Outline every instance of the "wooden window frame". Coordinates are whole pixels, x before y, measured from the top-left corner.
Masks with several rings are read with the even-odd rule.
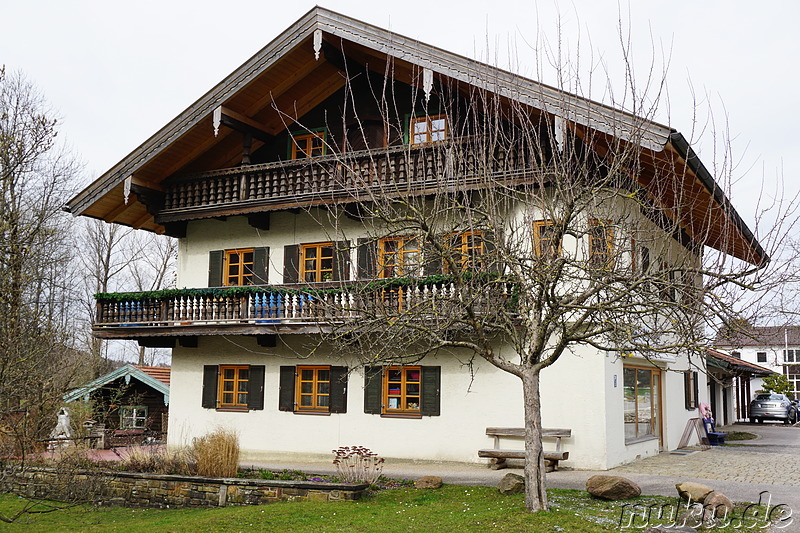
[[[693,410],[698,408],[699,404],[699,389],[698,372],[690,370],[686,370],[684,373],[684,382],[685,404],[686,410]]]
[[[128,405],[120,407],[120,429],[146,429],[149,414],[149,410],[147,406],[139,405]],[[130,425],[126,423],[126,419],[132,419],[134,423]],[[139,411],[143,411],[143,416],[136,415]],[[141,425],[136,424],[136,422],[141,419]],[[132,416],[127,413],[133,413]]]
[[[594,267],[605,270],[611,270],[614,265],[615,232],[610,220],[594,219],[589,220],[588,238],[589,236],[588,257],[589,261]]]
[[[249,400],[251,380],[250,371],[250,365],[220,365],[219,370],[217,396],[217,408],[223,410],[249,410]],[[228,380],[225,376],[225,370],[234,370],[234,377]],[[233,382],[233,391],[226,391],[224,386],[226,382]],[[233,394],[233,402],[224,402],[225,394]],[[241,391],[239,385],[243,382],[247,382],[247,391]],[[246,380],[240,377],[240,372],[245,369],[248,373]],[[239,402],[240,394],[247,394],[245,402]]]
[[[462,271],[472,270],[477,271],[484,269],[483,258],[486,253],[486,245],[484,232],[480,230],[472,230],[463,232],[450,234],[450,240],[453,250],[456,255],[456,262]],[[444,266],[444,272],[449,273],[446,263]],[[475,239],[470,240],[471,237]]]
[[[428,115],[416,117],[412,117],[409,122],[409,141],[412,146],[417,146],[429,144],[437,142],[441,142],[449,138],[449,122],[445,114],[440,114],[436,115]],[[433,130],[433,121],[443,120],[443,128]],[[416,124],[421,124],[425,123],[425,129],[421,132],[415,132],[414,128]],[[442,133],[440,138],[431,138],[438,133]],[[417,140],[417,136],[425,136],[425,140]]]
[[[223,286],[240,286],[253,285],[254,276],[255,248],[244,248],[240,249],[232,249],[224,250],[223,275]],[[231,260],[231,256],[237,256],[237,263],[239,267],[239,273],[231,276],[230,269],[233,264]],[[244,254],[251,253],[251,262],[244,262]],[[232,277],[236,278],[236,283],[231,283]]]
[[[306,133],[290,135],[290,151],[289,155],[291,160],[296,160],[317,157],[326,155],[327,151],[326,141],[326,132],[323,130]],[[313,144],[315,140],[321,141],[318,147]]]
[[[416,416],[421,416],[422,394],[422,366],[392,366],[383,369],[382,386],[382,414],[387,415]],[[401,374],[400,381],[390,380],[390,373],[398,370]],[[415,383],[418,388],[416,394],[408,394],[408,385],[414,385]],[[417,398],[416,406],[411,408],[408,407],[410,398]],[[399,388],[397,393],[393,393],[390,384],[399,383]],[[409,380],[408,374],[412,372],[417,372],[417,380]],[[397,407],[390,407],[393,402],[396,398]]]
[[[302,413],[330,413],[331,387],[331,369],[330,365],[304,365],[296,367],[295,384],[295,412]],[[311,383],[311,393],[304,393],[302,389],[303,383]],[[328,386],[326,393],[319,393],[318,385],[326,382]],[[311,405],[304,406],[302,400],[302,396],[310,396],[312,400]],[[303,371],[311,371],[313,375],[311,380],[307,380],[303,379]],[[327,380],[320,380],[319,375],[320,371],[324,371],[328,373]],[[320,405],[322,397],[326,398],[326,405]]]
[[[397,236],[395,237],[386,237],[378,240],[378,278],[383,279],[398,277],[419,277],[423,275],[424,264],[423,255],[423,248],[419,238],[415,236]],[[386,252],[386,245],[390,242],[399,243],[395,251]],[[406,261],[406,256],[416,254],[418,260],[414,263]],[[392,256],[396,259],[393,264],[387,265],[387,256]],[[411,248],[407,246],[410,244],[414,244],[416,240],[416,248]],[[416,272],[412,274],[407,273],[412,267]],[[389,275],[388,268],[392,269],[391,275]],[[398,272],[401,268],[403,272]]]
[[[663,433],[663,396],[662,369],[654,367],[623,365],[623,400],[624,402],[625,376],[625,370],[632,370],[638,374],[638,371],[643,370],[650,372],[651,388],[653,383],[658,383],[658,389],[657,394],[651,394],[651,405],[650,422],[654,429],[655,433],[640,433],[638,416],[639,412],[638,397],[638,376],[635,382],[634,389],[635,407],[634,405],[636,435],[629,438],[625,436],[626,444],[631,444],[642,440],[657,439],[661,441]],[[624,417],[625,411],[623,406],[623,415]]]
[[[336,252],[335,243],[329,242],[314,243],[304,244],[300,245],[300,269],[299,278],[301,283],[327,282],[335,280],[336,260]],[[331,269],[322,269],[322,262],[326,259],[330,259]],[[316,250],[316,257],[312,258],[307,257],[307,251],[312,249]],[[331,256],[323,256],[322,249],[326,247],[331,249]],[[316,267],[311,270],[307,269],[307,261],[315,261]],[[312,281],[306,279],[308,273],[313,273],[315,279]]]
[[[562,244],[560,240],[552,245],[548,246],[548,250],[545,250],[543,245],[544,243],[553,242],[554,239],[550,238],[543,238],[542,231],[545,228],[550,228],[555,227],[554,221],[549,219],[542,219],[533,222],[534,252],[535,256],[539,258],[549,258],[554,259],[558,257],[562,254]]]

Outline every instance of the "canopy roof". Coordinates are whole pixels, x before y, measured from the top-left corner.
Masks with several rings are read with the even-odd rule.
[[[346,84],[338,65],[318,53],[320,38],[342,50],[346,46],[348,56],[382,74],[390,64],[395,80],[418,86],[423,68],[431,71],[439,80],[483,89],[551,116],[564,118],[572,131],[593,145],[602,155],[617,140],[634,141],[641,146],[640,167],[636,179],[660,205],[674,205],[676,196],[692,208],[673,215],[692,240],[754,264],[768,260],[763,250],[683,136],[671,128],[391,32],[317,6],[67,203],[65,208],[73,213],[161,233],[165,231],[141,203],[125,195],[125,180],[150,189],[161,190],[163,181],[173,175],[237,166],[241,159],[241,140],[224,128],[214,135],[213,111],[222,105],[244,122],[255,124],[269,135],[277,134]],[[674,176],[670,183],[664,183],[664,175]]]
[[[755,377],[764,377],[771,374],[775,374],[776,372],[758,365],[732,356],[719,351],[707,349],[707,360],[709,365],[726,370],[734,374],[741,375],[749,374]]]

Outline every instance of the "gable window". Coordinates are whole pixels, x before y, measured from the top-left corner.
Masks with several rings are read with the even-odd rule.
[[[422,416],[438,416],[440,412],[440,390],[441,372],[439,366],[393,366],[389,367],[366,367],[365,372],[365,412],[387,416],[418,418]]]
[[[415,237],[392,237],[379,239],[378,246],[379,278],[403,277],[418,277],[422,275],[422,254],[419,239]]]
[[[766,363],[767,361],[767,353],[765,352],[757,352],[756,354],[757,362],[762,363]]]
[[[589,229],[588,233],[589,239],[589,261],[594,267],[604,269],[611,269],[613,265],[614,239],[614,230],[609,221],[593,219],[589,223]]]
[[[325,154],[325,131],[304,134],[292,135],[290,139],[291,147],[291,151],[290,156],[292,160],[321,156]]]
[[[656,369],[636,367],[623,367],[624,414],[624,435],[627,442],[653,437],[658,437],[660,433],[661,416],[660,397],[660,370]]]
[[[210,251],[209,256],[209,268],[208,287],[228,286],[261,285],[267,284],[267,274],[269,259],[269,247],[256,247],[254,248],[244,248]]]
[[[120,429],[145,429],[148,416],[148,408],[145,406],[123,406],[120,411]]]
[[[345,413],[347,405],[347,385],[348,371],[347,367],[322,365],[299,365],[297,366],[280,366],[280,373],[279,410],[293,412],[300,414],[316,414]]]
[[[205,365],[203,371],[202,407],[207,408],[215,408],[221,410],[242,411],[263,409],[264,389],[263,391],[265,369],[264,365],[253,365],[238,364],[234,365]]]
[[[561,252],[561,243],[556,234],[556,228],[552,220],[539,220],[534,222],[534,249],[536,257],[555,259]]]
[[[416,117],[411,119],[410,124],[411,144],[416,145],[434,142],[442,141],[446,139],[448,134],[447,121],[445,115],[437,115],[433,116]]]

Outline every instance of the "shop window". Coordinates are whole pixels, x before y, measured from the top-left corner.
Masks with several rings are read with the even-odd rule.
[[[623,372],[624,408],[624,434],[626,442],[649,437],[658,437],[660,433],[661,416],[660,395],[660,371],[656,369],[633,367],[624,367]]]

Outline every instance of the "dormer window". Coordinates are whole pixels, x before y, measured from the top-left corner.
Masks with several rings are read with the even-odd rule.
[[[304,134],[292,135],[290,139],[291,147],[291,151],[290,155],[292,160],[325,155],[325,131],[320,131]]]
[[[436,115],[434,116],[428,116],[412,118],[410,122],[411,144],[416,145],[442,141],[446,139],[448,135],[447,121],[445,115]]]

